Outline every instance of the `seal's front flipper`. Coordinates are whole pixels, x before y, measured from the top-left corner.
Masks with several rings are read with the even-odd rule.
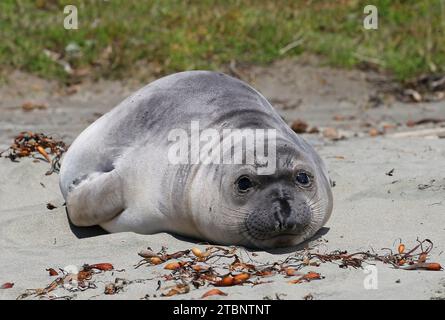
[[[99,224],[110,220],[125,210],[123,197],[122,182],[115,169],[109,172],[96,172],[76,180],[70,187],[66,201],[67,209],[69,217],[72,223],[77,226],[90,226]]]

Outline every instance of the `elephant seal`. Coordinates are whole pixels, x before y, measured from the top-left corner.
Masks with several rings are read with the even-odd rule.
[[[293,132],[263,96],[244,82],[221,73],[206,71],[189,71],[166,76],[143,87],[93,123],[79,135],[63,158],[60,174],[60,187],[66,202],[68,215],[73,224],[79,226],[99,225],[109,232],[131,231],[143,234],[169,232],[215,243],[262,248],[270,248],[296,245],[313,236],[329,219],[333,204],[331,188],[326,168],[318,154],[304,139]],[[267,174],[258,174],[257,169],[264,166],[264,157],[247,164],[245,153],[242,163],[171,162],[171,148],[176,142],[170,139],[172,131],[190,132],[194,121],[199,123],[200,128],[219,133],[227,129],[263,129],[274,130],[276,136],[263,138],[264,144],[273,145],[274,165],[273,170]],[[205,147],[220,140],[210,139],[198,142]],[[253,145],[242,140],[245,151],[252,151]],[[234,151],[234,145],[221,153]]]

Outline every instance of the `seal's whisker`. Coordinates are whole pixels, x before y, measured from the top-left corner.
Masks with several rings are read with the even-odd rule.
[[[309,207],[312,208],[316,208],[318,206],[326,205],[327,202],[326,199],[319,198],[315,201],[311,200],[309,203]]]
[[[317,196],[317,192],[314,192],[313,196],[309,199],[308,203],[312,203],[313,199]]]
[[[316,211],[324,209],[324,208],[326,205],[326,200],[321,198],[317,198],[316,200],[312,199],[312,200],[308,202],[308,205],[311,211],[312,212],[316,212]]]
[[[236,226],[240,223],[243,223],[244,221],[244,219],[234,217],[239,220],[235,220],[235,222],[233,219],[229,221],[223,220],[225,221],[221,221],[219,222],[223,225],[226,225],[230,227],[231,226]]]
[[[320,217],[324,216],[325,212],[326,205],[327,203],[325,199],[320,199],[320,198],[316,200],[318,201],[309,204],[309,207],[311,211],[311,214],[315,217]]]
[[[232,218],[237,218],[240,220],[245,220],[252,212],[245,210],[237,209],[223,206],[221,206],[229,211],[225,212],[225,215]]]
[[[232,208],[224,206],[222,206],[222,208],[227,209],[232,211],[241,212],[248,214],[249,214],[251,213],[252,212],[245,209],[236,208]]]
[[[246,214],[242,214],[235,212],[228,212],[230,213],[226,213],[225,216],[228,217],[241,220],[245,220],[246,218]]]
[[[247,227],[245,227],[243,223],[239,224],[235,223],[235,225],[233,222],[229,224],[230,223],[224,223],[223,221],[222,226],[223,224],[226,229],[226,230],[235,232],[236,233],[243,235],[244,233],[248,233]]]
[[[317,210],[323,209],[325,207],[326,203],[321,201],[316,203],[315,203],[309,206],[309,207],[312,211]]]
[[[322,207],[311,208],[310,211],[311,209],[311,213],[315,215],[320,214],[324,214],[325,209],[322,205]]]
[[[325,212],[325,207],[323,206],[319,206],[321,207],[312,208],[310,209],[313,214],[321,214]]]

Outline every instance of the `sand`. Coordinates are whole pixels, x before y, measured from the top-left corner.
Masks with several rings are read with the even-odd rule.
[[[393,132],[410,131],[436,127],[432,126],[409,128],[403,125],[406,121],[426,117],[445,117],[445,103],[405,104],[398,102],[369,109],[364,105],[375,87],[366,80],[368,73],[302,66],[292,61],[286,61],[268,67],[254,68],[249,71],[253,84],[276,104],[280,112],[288,122],[300,117],[318,128],[334,127],[344,131],[348,138],[340,141],[332,141],[319,134],[304,135],[314,145],[327,163],[331,178],[335,181],[334,194],[335,203],[332,218],[316,237],[303,246],[318,246],[320,251],[345,250],[351,252],[389,247],[395,249],[400,238],[409,247],[413,247],[418,239],[429,239],[435,243],[430,259],[444,265],[445,225],[445,139],[426,137],[391,138],[392,132],[376,137],[370,137],[362,123],[368,122],[377,127],[388,122],[401,124]],[[24,159],[17,163],[0,157],[0,283],[13,282],[15,287],[0,291],[0,299],[15,299],[27,289],[44,287],[52,281],[46,269],[103,262],[108,262],[125,271],[97,275],[97,288],[74,293],[59,288],[54,294],[80,299],[123,299],[160,298],[156,277],[166,272],[161,266],[134,268],[139,259],[137,252],[148,247],[158,250],[166,245],[170,252],[198,246],[194,241],[168,234],[142,235],[131,233],[107,234],[96,228],[77,228],[69,225],[58,184],[58,174],[44,176],[49,166],[43,161],[36,163],[31,159]],[[61,94],[53,83],[18,73],[11,76],[11,81],[0,89],[0,150],[7,148],[15,135],[23,130],[31,130],[54,135],[69,143],[92,121],[111,108],[139,84],[123,85],[117,82],[103,82],[81,86],[78,92],[71,95]],[[224,288],[228,297],[213,297],[210,299],[301,299],[310,293],[315,299],[445,299],[445,276],[443,271],[410,271],[395,269],[388,265],[377,263],[378,289],[367,289],[363,286],[366,275],[362,269],[343,269],[332,263],[327,263],[317,267],[308,267],[303,270],[320,272],[325,278],[321,280],[294,285],[286,283],[289,279],[278,276],[268,279],[273,282],[255,286],[247,285]],[[132,283],[117,295],[103,295],[104,283],[120,277],[130,280],[145,279],[142,283]],[[282,260],[300,247],[268,251],[257,251],[256,262]],[[45,101],[48,105],[48,109],[25,112],[19,107],[26,100]],[[202,287],[173,299],[197,299],[210,288]],[[356,115],[356,119],[348,121],[333,121],[333,115]],[[47,202],[58,207],[53,210],[46,209]],[[385,174],[394,168],[393,176]]]

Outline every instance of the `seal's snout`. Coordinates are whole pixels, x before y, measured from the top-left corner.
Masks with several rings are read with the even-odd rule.
[[[276,221],[276,231],[282,233],[301,233],[310,223],[310,209],[304,202],[294,208],[293,209],[291,205],[288,200],[284,199],[278,199],[274,208],[274,213]]]
[[[277,196],[275,195],[270,199],[269,206],[263,206],[255,210],[246,218],[246,227],[250,237],[254,239],[264,241],[286,237],[290,239],[295,239],[304,235],[311,223],[311,212],[310,207],[305,200],[295,196]]]

